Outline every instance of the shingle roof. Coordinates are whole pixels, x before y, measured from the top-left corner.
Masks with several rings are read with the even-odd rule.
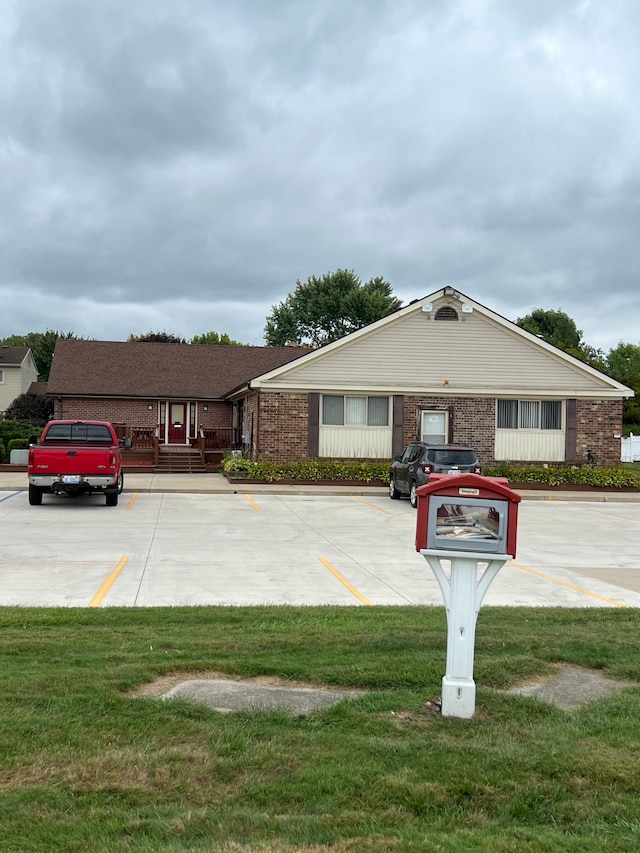
[[[21,365],[30,349],[27,347],[5,346],[0,346],[0,365]]]
[[[304,355],[309,350],[299,347],[259,347],[199,345],[141,342],[113,342],[58,339],[56,346],[48,383],[48,395],[188,398],[195,399],[222,399],[228,392],[255,377]]]

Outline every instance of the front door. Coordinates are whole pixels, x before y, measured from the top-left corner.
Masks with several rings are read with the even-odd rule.
[[[186,444],[186,403],[176,403],[170,402],[169,407],[168,444]]]

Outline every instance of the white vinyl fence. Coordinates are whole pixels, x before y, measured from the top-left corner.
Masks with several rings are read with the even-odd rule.
[[[631,462],[640,461],[640,435],[635,435],[631,434],[630,436],[621,440],[622,447],[621,452],[621,461],[626,462]]]

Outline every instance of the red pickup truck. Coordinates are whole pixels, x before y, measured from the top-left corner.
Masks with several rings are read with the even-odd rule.
[[[111,423],[99,421],[52,420],[46,425],[39,439],[30,442],[28,461],[29,501],[30,505],[40,505],[44,494],[105,494],[106,506],[116,506],[124,483],[121,447],[130,445],[127,440],[119,440]]]

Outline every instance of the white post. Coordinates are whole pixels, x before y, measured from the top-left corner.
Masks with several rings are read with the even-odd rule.
[[[442,591],[447,615],[448,627],[446,673],[442,681],[442,715],[469,718],[474,716],[476,687],[473,675],[476,624],[478,613],[488,587],[506,561],[512,559],[510,555],[425,549],[420,551],[433,570]],[[450,562],[450,572],[448,577],[443,568],[442,561]],[[478,580],[479,564],[486,564],[486,568]]]

